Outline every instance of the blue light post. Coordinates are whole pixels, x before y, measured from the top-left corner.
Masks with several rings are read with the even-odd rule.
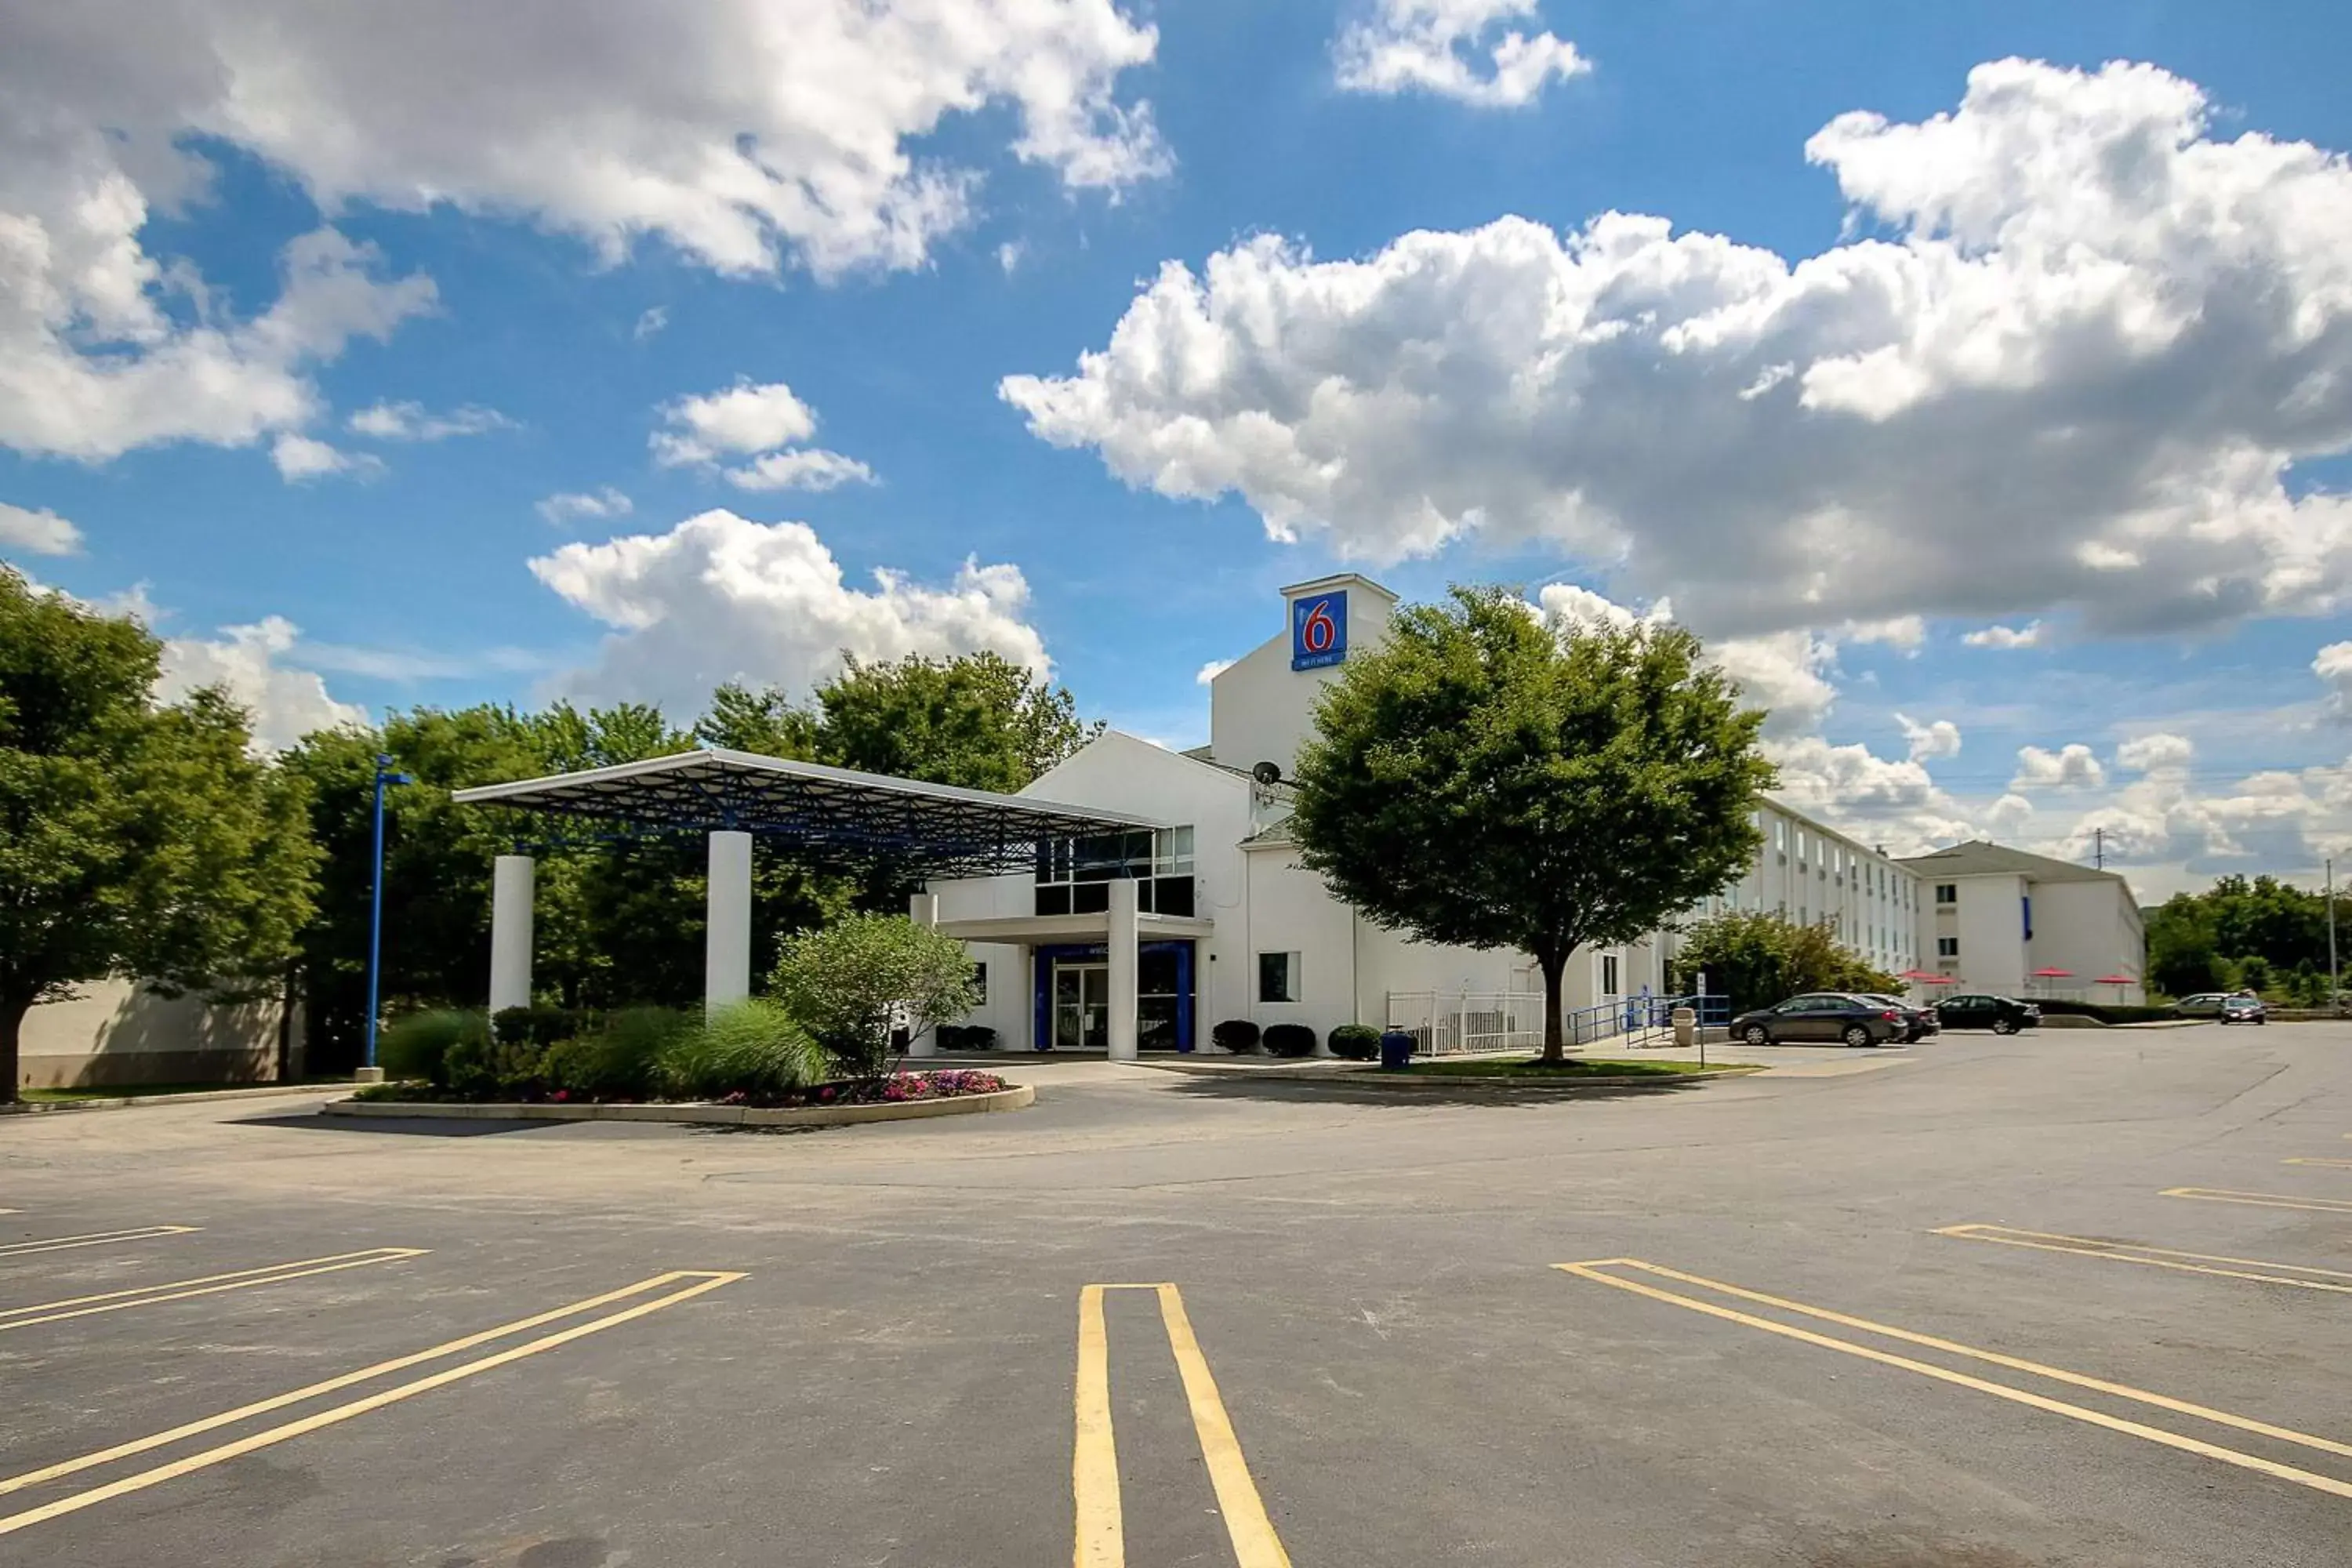
[[[367,1006],[365,1023],[364,1067],[372,1069],[376,1067],[380,982],[380,955],[384,854],[384,806],[386,784],[414,783],[412,775],[393,771],[394,758],[381,753],[375,759],[373,798],[373,843],[370,943],[367,973]]]

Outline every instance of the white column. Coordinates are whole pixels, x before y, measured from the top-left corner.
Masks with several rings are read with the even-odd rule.
[[[527,855],[497,856],[493,872],[489,1007],[492,1012],[531,1005],[532,997],[534,859]]]
[[[936,928],[939,915],[939,897],[934,894],[919,892],[909,897],[909,919],[916,926]],[[914,1057],[928,1058],[935,1056],[938,1049],[936,1026],[910,1044],[909,1054]]]
[[[752,839],[748,833],[715,830],[709,835],[708,906],[706,948],[706,1012],[713,1012],[751,994]]]
[[[1139,1053],[1138,993],[1139,989],[1139,950],[1138,887],[1132,879],[1108,882],[1108,1042],[1109,1058],[1114,1060],[1136,1060]]]

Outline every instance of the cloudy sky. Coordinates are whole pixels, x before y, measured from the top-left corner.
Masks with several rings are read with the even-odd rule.
[[[808,686],[840,658],[991,647],[1068,682],[1089,712],[1171,744],[1205,737],[1203,669],[1278,630],[1277,584],[1352,565],[1417,598],[1461,579],[1512,581],[1563,619],[1673,618],[1698,630],[1761,701],[1789,799],[1903,850],[1976,835],[2126,867],[2150,897],[2231,870],[2312,873],[2352,835],[2352,15],[2325,5],[1573,3],[1569,0],[729,0],[467,4],[460,0],[0,0],[0,553],[42,583],[140,611],[171,639],[167,688],[226,680],[273,742],[393,705],[552,698],[658,700],[683,720],[720,679]]]

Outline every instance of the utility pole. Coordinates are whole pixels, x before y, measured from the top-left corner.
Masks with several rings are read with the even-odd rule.
[[[2096,826],[2095,830],[2095,868],[2104,870],[2104,826]]]
[[[2342,1005],[2339,993],[2336,898],[2333,888],[2332,857],[2325,860],[2329,952],[2329,1006],[2332,1011],[2340,1011]]]

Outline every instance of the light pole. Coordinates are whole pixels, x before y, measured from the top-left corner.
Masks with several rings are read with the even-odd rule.
[[[2342,1007],[2339,993],[2336,900],[2333,889],[2332,857],[2325,860],[2330,966],[2328,1007],[2331,1012],[2340,1012]]]
[[[367,971],[367,999],[364,1035],[364,1067],[372,1070],[376,1067],[380,982],[380,955],[384,855],[384,810],[386,784],[414,783],[413,776],[393,770],[394,759],[388,754],[376,755],[373,785],[371,923]]]

